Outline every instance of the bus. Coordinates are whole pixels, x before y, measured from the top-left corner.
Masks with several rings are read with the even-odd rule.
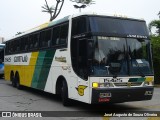
[[[133,101],[151,100],[153,95],[154,85],[154,75],[152,61],[152,56],[150,40],[148,30],[145,21],[141,19],[129,18],[118,16],[111,16],[93,13],[80,13],[82,14],[73,15],[65,17],[59,20],[50,22],[31,30],[21,34],[7,41],[6,40],[5,55],[5,79],[11,82],[13,86],[20,89],[25,86],[51,93],[60,95],[62,98],[62,102],[64,106],[70,105],[71,101],[69,100],[74,100],[90,104],[96,104],[117,103]]]
[[[0,44],[0,78],[3,78],[4,76],[4,50],[5,44]]]

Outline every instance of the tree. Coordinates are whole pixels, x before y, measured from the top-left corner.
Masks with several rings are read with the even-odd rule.
[[[70,0],[71,2],[75,2],[82,5],[78,6],[79,5],[73,5],[74,7],[79,9],[80,13],[81,12],[81,8],[85,8],[90,5],[92,4],[96,4],[94,2],[96,1],[88,0]]]
[[[156,84],[160,84],[160,66],[159,68],[160,64],[160,53],[159,55],[160,47],[160,36],[151,36],[152,50],[153,55],[151,56],[153,56],[153,60],[154,72],[154,77],[155,81],[154,79],[155,83]]]
[[[56,0],[56,5],[54,8],[53,6],[49,7],[47,0],[45,0],[45,3],[43,7],[42,5],[42,10],[43,8],[42,12],[45,12],[50,14],[50,21],[54,20],[59,14],[62,9],[63,3],[64,5],[64,0]]]
[[[160,20],[160,10],[158,14],[157,14],[159,17]]]
[[[149,29],[151,33],[153,32],[151,32],[153,27],[154,27],[158,30],[156,32],[160,37],[160,20],[154,20],[150,22],[149,25]],[[158,15],[160,19],[160,11],[158,14]]]
[[[16,36],[21,34],[25,32],[18,32],[14,35]]]
[[[150,33],[153,27],[154,27],[158,30],[156,32],[160,37],[160,20],[154,20],[149,23],[149,27]]]

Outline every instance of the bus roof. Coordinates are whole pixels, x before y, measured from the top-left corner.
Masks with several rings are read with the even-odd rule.
[[[67,16],[58,20],[53,21],[49,22],[47,22],[31,29],[23,32],[21,34],[17,35],[12,38],[10,39],[12,39],[23,36],[24,35],[26,35],[30,33],[35,32],[39,30],[41,30],[55,25],[68,21],[70,19],[75,18],[81,16],[86,16],[84,15],[89,16],[104,16],[116,18],[127,19],[137,20],[140,21],[144,21],[144,19],[140,19],[128,17],[124,15],[116,15],[118,14],[110,15],[104,14],[92,12],[89,12],[85,13],[80,13]]]

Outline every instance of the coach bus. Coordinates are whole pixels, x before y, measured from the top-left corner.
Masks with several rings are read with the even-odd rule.
[[[5,44],[0,44],[0,78],[3,78],[4,74],[4,52]]]
[[[51,93],[61,95],[62,99],[63,105],[69,105],[71,99],[90,104],[107,103],[116,103],[133,101],[150,100],[152,99],[153,91],[154,76],[152,62],[152,56],[150,40],[148,30],[145,21],[140,19],[104,15],[93,13],[80,13],[82,14],[68,16],[56,21],[53,21],[21,34],[7,41],[5,49],[5,79],[11,81],[12,85],[20,89],[25,86]]]

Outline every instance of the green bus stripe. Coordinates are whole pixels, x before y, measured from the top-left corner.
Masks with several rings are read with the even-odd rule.
[[[35,69],[32,80],[32,85],[31,85],[33,88],[37,88],[38,84],[41,71],[41,70],[43,66],[44,57],[46,53],[46,51],[42,52],[39,52],[37,60],[35,67]]]
[[[55,55],[55,50],[47,50],[49,51],[45,51],[39,52],[38,58],[37,60],[35,69],[32,81],[32,87],[35,88],[39,89],[44,90],[48,76],[50,70],[54,55]]]
[[[40,89],[44,90],[46,83],[49,73],[53,59],[53,58],[55,54],[55,50],[48,50],[45,55],[45,57],[43,63],[43,67],[42,67],[40,75],[38,84],[37,88]]]
[[[144,82],[145,80],[145,78],[130,78],[128,82]]]

